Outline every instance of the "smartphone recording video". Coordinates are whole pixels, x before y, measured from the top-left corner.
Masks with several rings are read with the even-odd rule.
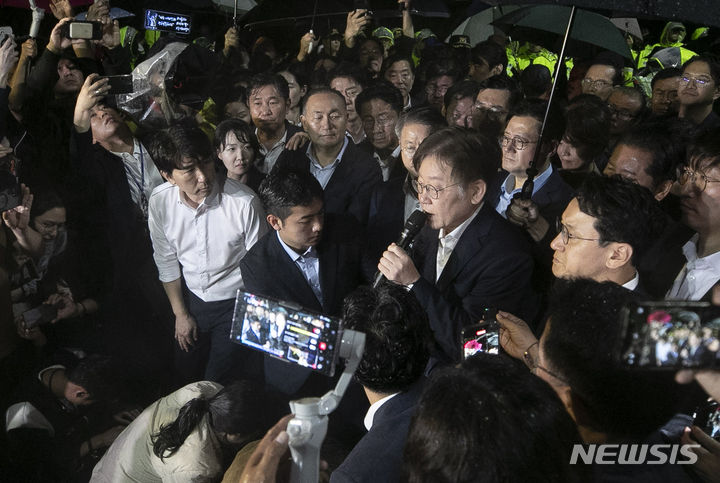
[[[487,321],[465,327],[462,331],[462,342],[463,358],[466,359],[477,353],[483,353],[496,355],[500,352],[499,333],[500,325],[494,320]]]
[[[104,79],[108,79],[108,84],[110,87],[110,91],[107,93],[111,95],[120,94],[127,94],[133,92],[133,78],[131,74],[124,75],[106,76],[98,78],[98,80]]]
[[[329,376],[333,376],[339,352],[341,337],[340,320],[322,315],[309,312],[290,304],[239,291],[237,295],[230,338],[232,341],[264,352],[279,359],[315,370]]]
[[[625,336],[623,340],[623,346],[620,352],[623,363],[629,367],[666,369],[693,368],[712,368],[720,366],[720,308],[703,302],[649,302],[626,307],[624,313]]]
[[[98,40],[102,39],[103,31],[103,26],[101,22],[89,21],[71,21],[62,26],[61,31],[62,35],[67,38],[72,39]]]

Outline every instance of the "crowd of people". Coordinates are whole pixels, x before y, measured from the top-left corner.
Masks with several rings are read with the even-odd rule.
[[[691,416],[709,397],[720,398],[720,322],[653,317],[646,349],[637,338],[628,347],[627,307],[648,301],[720,303],[720,117],[713,109],[720,92],[720,60],[709,52],[689,50],[683,24],[669,21],[657,43],[633,51],[634,64],[608,51],[566,60],[560,70],[556,54],[497,33],[475,45],[463,34],[443,42],[427,28],[415,32],[409,0],[400,0],[402,27],[379,27],[368,9],[348,11],[345,28],[299,36],[294,51],[283,52],[270,37],[230,26],[218,42],[141,32],[112,18],[109,0],[95,0],[86,17],[103,25],[101,39],[69,39],[74,13],[69,0],[52,0],[53,26],[46,39],[6,36],[0,45],[0,358],[0,403],[5,423],[0,439],[0,478],[4,481],[276,481],[288,471],[288,401],[328,393],[339,379],[315,371],[318,361],[296,357],[296,365],[270,357],[287,353],[288,313],[269,310],[283,302],[315,315],[318,332],[327,316],[367,336],[364,355],[339,406],[331,415],[322,452],[325,478],[333,482],[370,481],[714,482],[720,473],[717,411],[701,423]],[[578,445],[664,445],[665,464],[572,464]],[[463,357],[462,330],[491,317],[497,321],[501,353]],[[426,223],[409,245],[398,242],[407,222],[419,209]],[[253,306],[234,327],[238,290],[252,294]],[[697,462],[676,466],[677,445],[686,445]],[[129,74],[131,87],[118,89],[118,79]],[[548,106],[553,77],[558,76],[552,104]]]

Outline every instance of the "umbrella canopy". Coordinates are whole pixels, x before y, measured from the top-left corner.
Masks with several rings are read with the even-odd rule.
[[[636,18],[620,17],[610,18],[611,22],[619,29],[623,32],[631,35],[641,40],[643,39],[643,35],[638,22]]]
[[[556,42],[565,33],[570,15],[570,7],[554,5],[538,5],[520,8],[491,23],[502,29],[509,35],[518,40],[526,40],[543,46],[554,51]],[[589,47],[596,47],[616,53],[632,61],[632,55],[622,34],[608,18],[601,15],[583,10],[578,10],[575,19],[570,35],[570,41],[568,45],[568,55],[575,56],[587,55]]]
[[[580,8],[613,12],[613,16],[626,17],[652,18],[685,21],[707,26],[720,26],[720,8],[718,8],[717,0],[634,0],[630,1],[626,0],[523,0],[527,4],[541,4],[574,5]],[[483,0],[490,4],[496,5],[517,3],[517,0]]]
[[[453,35],[466,35],[470,37],[471,46],[480,42],[486,40],[489,36],[495,34],[495,28],[490,23],[519,8],[519,6],[505,5],[507,6],[497,6],[488,8],[467,18],[452,32],[448,38]]]
[[[291,24],[310,24],[314,18],[335,18],[344,25],[347,13],[357,8],[363,3],[373,12],[373,16],[377,19],[402,16],[395,0],[369,0],[362,2],[348,0],[266,0],[261,2],[241,19],[241,23],[249,27],[266,26],[275,26]],[[446,18],[450,16],[449,10],[443,1],[433,0],[413,0],[410,9],[413,16]]]

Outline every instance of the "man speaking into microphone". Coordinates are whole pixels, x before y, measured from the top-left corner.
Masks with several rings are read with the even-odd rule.
[[[452,127],[439,130],[425,139],[414,156],[414,164],[418,174],[415,186],[421,207],[427,214],[427,223],[416,239],[410,256],[395,244],[391,244],[380,259],[378,269],[389,281],[409,287],[426,310],[440,351],[435,357],[445,362],[458,361],[460,357],[460,332],[462,327],[478,322],[487,307],[523,314],[531,321],[537,313],[537,300],[531,285],[533,263],[527,238],[522,232],[499,215],[490,204],[484,202],[487,188],[497,174],[501,159],[501,152],[497,141],[461,128]]]

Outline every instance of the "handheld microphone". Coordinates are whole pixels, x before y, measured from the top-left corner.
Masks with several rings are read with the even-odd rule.
[[[413,212],[408,219],[404,227],[396,244],[404,250],[407,250],[412,241],[425,224],[428,215],[423,211],[418,209]],[[374,279],[372,287],[375,288],[385,279],[384,275],[378,271]]]

